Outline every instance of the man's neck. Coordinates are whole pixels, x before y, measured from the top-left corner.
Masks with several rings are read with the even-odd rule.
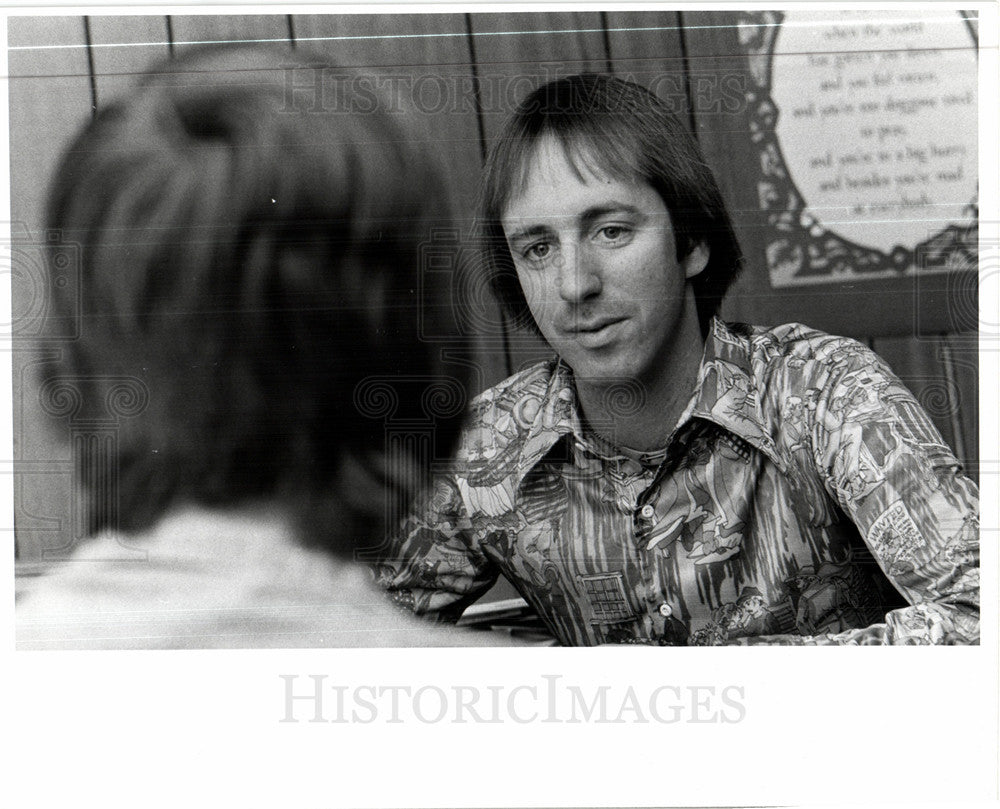
[[[576,382],[581,416],[587,428],[615,446],[646,452],[662,449],[693,395],[705,345],[696,320],[692,331],[691,323],[682,323],[676,340],[671,342],[669,354],[657,369],[646,377],[623,383],[619,380],[604,384],[591,380],[584,384]]]

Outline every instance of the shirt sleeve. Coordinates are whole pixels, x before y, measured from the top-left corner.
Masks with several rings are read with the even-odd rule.
[[[888,612],[883,623],[839,633],[808,637],[774,636],[742,639],[746,643],[895,645],[912,644],[971,644],[979,642],[979,528],[978,491],[919,403],[877,355],[855,341],[844,341],[836,361],[826,362],[813,399],[811,434],[814,464],[827,492],[853,522],[883,572],[908,602],[908,606]]]
[[[446,621],[456,621],[465,608],[488,590],[495,582],[499,574],[495,566],[470,541],[470,522],[456,483],[450,475],[436,477],[431,488],[417,503],[395,533],[388,540],[375,567],[377,580],[396,603],[422,615],[430,615]]]

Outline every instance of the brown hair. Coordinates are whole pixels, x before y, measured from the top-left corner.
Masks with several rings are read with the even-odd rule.
[[[711,319],[718,311],[726,291],[741,269],[742,254],[717,183],[691,133],[656,95],[636,84],[603,74],[581,74],[555,80],[529,93],[506,122],[487,159],[480,192],[478,230],[485,268],[493,291],[517,326],[535,327],[514,267],[500,220],[509,202],[523,190],[536,144],[545,136],[555,136],[566,150],[570,162],[619,179],[642,180],[657,190],[669,211],[676,240],[678,261],[703,242],[710,250],[706,268],[692,280],[703,335],[707,333]]]

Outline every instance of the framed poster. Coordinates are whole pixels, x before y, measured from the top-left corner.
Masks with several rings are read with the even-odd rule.
[[[714,117],[708,151],[737,176],[744,195],[735,207],[749,261],[736,306],[748,321],[800,320],[829,331],[863,335],[923,335],[974,330],[977,322],[978,204],[978,63],[975,21],[955,11],[792,10],[738,12],[736,25],[703,38],[713,53],[725,53],[719,38],[727,35],[737,51],[745,104],[741,124],[721,128]]]

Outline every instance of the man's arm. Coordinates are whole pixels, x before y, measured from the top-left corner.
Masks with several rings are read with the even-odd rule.
[[[862,345],[847,341],[838,361],[827,363],[810,424],[814,466],[826,489],[853,522],[882,570],[910,604],[887,614],[883,623],[839,633],[809,637],[790,636],[746,638],[745,643],[850,644],[967,644],[979,641],[979,507],[977,486],[961,472],[961,466],[917,401],[880,358]]]
[[[489,589],[498,578],[498,571],[469,541],[469,520],[457,487],[451,477],[443,475],[437,477],[431,490],[421,497],[388,543],[375,567],[378,582],[396,602],[421,615],[432,615],[446,621],[456,621],[466,607]]]

